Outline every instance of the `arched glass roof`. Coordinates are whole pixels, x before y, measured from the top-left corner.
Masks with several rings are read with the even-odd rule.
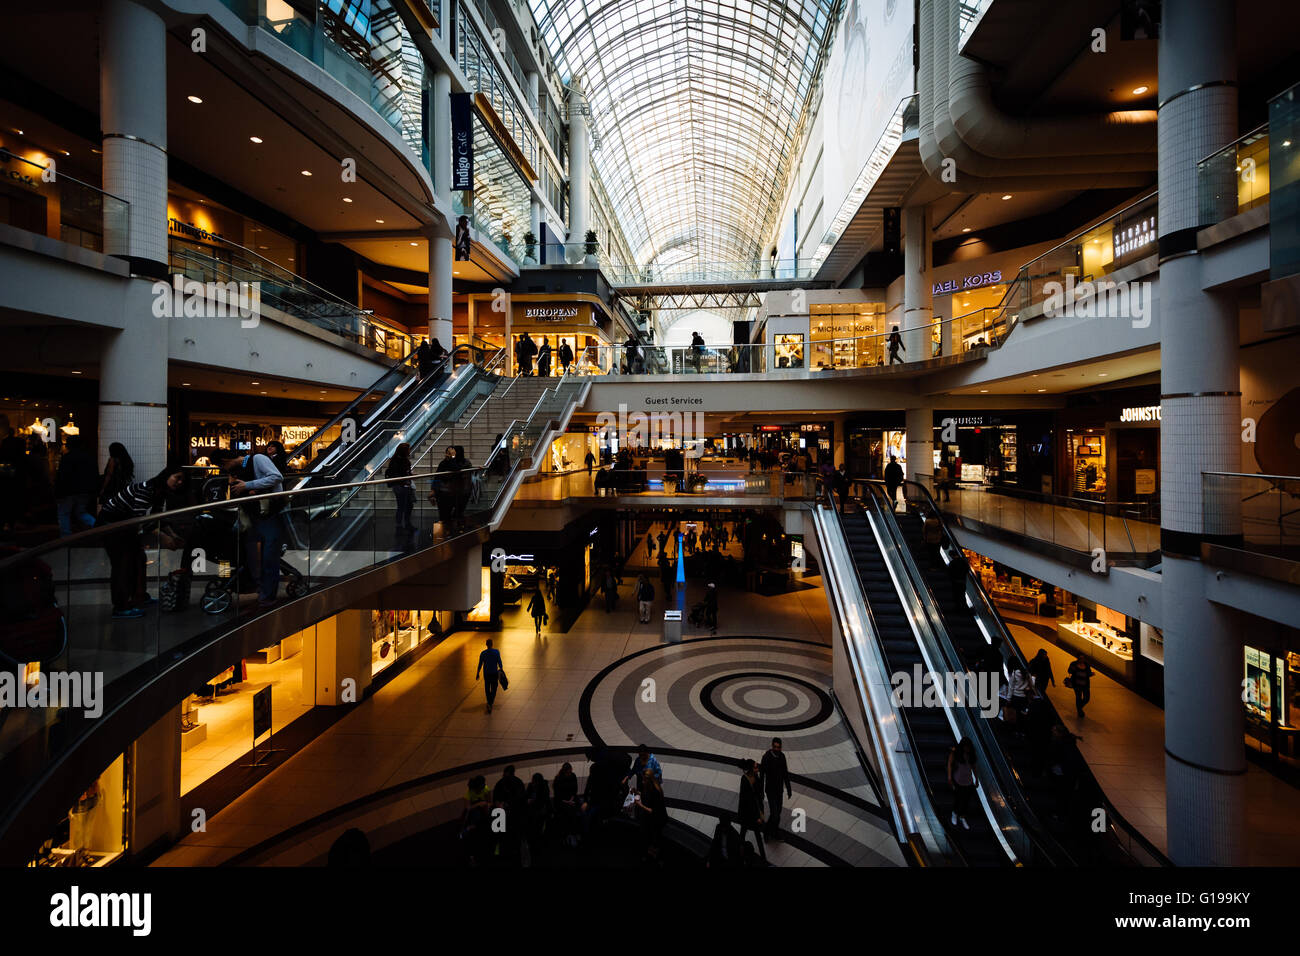
[[[835,0],[531,0],[540,28],[565,81],[578,78],[590,108],[594,163],[640,266],[754,261],[762,256],[761,246],[779,213],[787,171],[796,147],[797,126],[810,95]]]

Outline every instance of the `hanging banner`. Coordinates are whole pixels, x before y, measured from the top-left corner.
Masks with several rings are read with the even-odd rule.
[[[450,188],[454,190],[472,190],[474,173],[472,110],[472,93],[457,93],[450,96],[450,108],[452,128],[452,180]]]

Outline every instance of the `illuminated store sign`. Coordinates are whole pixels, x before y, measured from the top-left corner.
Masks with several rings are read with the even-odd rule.
[[[1116,262],[1126,258],[1150,251],[1157,238],[1156,221],[1156,212],[1153,210],[1135,219],[1123,220],[1117,223],[1113,233],[1113,257]]]
[[[1161,421],[1161,405],[1132,407],[1122,409],[1120,416],[1120,422],[1142,422]]]
[[[975,274],[934,284],[933,289],[933,295],[943,295],[998,283],[1002,281],[1002,274],[1000,270],[996,270],[989,272]]]
[[[568,319],[576,319],[579,315],[579,306],[568,306],[551,307],[535,306],[525,308],[525,318],[540,321],[562,321]]]

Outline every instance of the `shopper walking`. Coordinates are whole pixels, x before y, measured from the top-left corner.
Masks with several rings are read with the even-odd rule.
[[[947,776],[948,782],[954,793],[951,823],[954,827],[959,825],[966,830],[972,829],[966,816],[978,786],[975,765],[976,761],[974,748],[970,738],[963,737],[960,742],[950,750],[947,762]]]
[[[532,617],[535,625],[536,637],[540,639],[543,624],[547,623],[549,619],[546,609],[545,599],[539,581],[527,607],[528,612]]]
[[[416,529],[410,518],[413,512],[415,497],[414,483],[411,479],[412,471],[410,457],[411,451],[409,443],[404,442],[398,445],[386,468],[385,477],[389,479],[405,479],[400,481],[395,481],[390,485],[396,500],[395,529],[401,531],[412,531]]]
[[[572,349],[568,342],[562,340],[557,352],[558,359],[562,370],[562,374],[567,375],[569,370],[569,366],[574,362],[574,354]]]
[[[485,649],[480,653],[475,678],[476,682],[481,676],[484,681],[487,713],[492,713],[499,683],[503,675],[503,666],[500,651],[494,648],[492,638],[487,638]]]
[[[1039,695],[1045,696],[1048,685],[1055,686],[1055,681],[1050,659],[1045,648],[1040,648],[1036,655],[1029,663],[1029,670],[1034,682],[1034,688]]]
[[[751,759],[745,759],[742,763],[742,775],[740,780],[737,815],[740,826],[740,838],[743,844],[747,832],[753,832],[759,855],[765,864],[767,861],[763,837],[764,820],[763,813],[763,794],[759,779],[757,763]]]
[[[533,357],[537,354],[538,348],[528,333],[524,333],[515,346],[516,371],[519,376],[531,376],[533,369]]]
[[[456,473],[459,469],[454,446],[448,446],[444,453],[444,457],[438,464],[429,497],[436,505],[443,531],[443,536],[447,537],[454,533],[456,502]]]
[[[889,365],[903,362],[899,355],[900,350],[906,352],[906,349],[899,331],[896,326],[891,332],[887,340],[889,355]]]
[[[587,474],[590,476],[592,474],[595,463],[595,457],[592,451],[588,450],[584,458],[584,463],[586,467]]]
[[[705,622],[712,634],[716,634],[718,623],[718,601],[716,584],[710,581],[706,588],[704,604],[705,604]]]
[[[1077,714],[1079,718],[1085,718],[1084,708],[1090,700],[1090,683],[1093,672],[1087,660],[1080,654],[1068,667],[1068,676],[1064,683],[1074,691]]]
[[[607,614],[611,613],[616,606],[618,597],[617,583],[612,569],[607,568],[603,580],[602,589],[605,600],[605,609]]]
[[[773,737],[769,751],[765,752],[760,764],[760,775],[769,810],[765,832],[769,838],[779,838],[781,834],[780,824],[783,805],[783,797],[792,798],[792,791],[788,766],[781,737]]]
[[[652,603],[654,599],[654,587],[643,572],[638,578],[636,588],[636,597],[638,604],[639,622],[645,624],[650,622],[650,614]]]
[[[99,486],[99,478],[93,453],[84,445],[80,436],[71,436],[66,439],[66,450],[59,463],[54,483],[54,488],[60,533],[65,536],[82,528],[76,526],[94,527],[95,522],[93,501]]]
[[[884,471],[884,477],[891,510],[897,510],[896,503],[898,496],[898,492],[904,481],[904,475],[902,467],[897,461],[896,456],[890,456],[890,460]]]
[[[543,339],[542,343],[537,355],[537,368],[539,377],[549,377],[550,375],[552,356],[552,349],[548,340]]]

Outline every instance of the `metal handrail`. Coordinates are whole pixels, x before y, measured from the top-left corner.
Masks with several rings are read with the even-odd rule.
[[[87,189],[118,201],[129,207],[131,205],[130,201],[62,172],[57,174],[59,180],[67,180]],[[25,163],[43,172],[49,169],[38,163],[14,153],[5,147],[0,147],[0,153],[9,159]]]
[[[1203,471],[1201,476],[1248,478],[1253,478],[1277,481],[1300,482],[1300,476],[1292,475],[1288,476],[1267,474],[1219,472],[1215,471]]]
[[[1131,203],[1094,224],[1074,234],[1020,266],[1019,270],[1027,270],[1029,266],[1070,245],[1087,234],[1113,220],[1117,219],[1129,211],[1158,196],[1158,190],[1153,190]]]
[[[1028,661],[1010,633],[1002,617],[995,610],[977,575],[968,567],[966,577],[968,584],[973,584],[975,596],[980,602],[985,618],[991,618],[997,628],[1002,639],[1002,647],[1009,651],[1025,672],[1029,674]],[[1116,830],[1122,829],[1129,839],[1138,842],[1148,854],[1162,866],[1172,866],[1171,862],[1139,831],[1116,809],[1098,783],[1097,790],[1104,805],[1108,821],[1112,822]],[[940,525],[950,551],[950,559],[966,561],[964,553],[945,522],[940,517]],[[922,492],[926,503],[936,516],[941,515],[936,501],[925,486],[913,481],[904,481],[904,487],[910,485]],[[1054,706],[1044,692],[1043,697],[1058,721]]]
[[[916,738],[904,708],[893,706],[891,711],[901,724],[900,740],[904,738],[908,741],[907,751],[913,772],[914,783],[919,783],[923,793],[929,798],[932,813],[937,805],[936,798],[927,776],[919,764],[919,751],[915,745]],[[881,632],[870,604],[866,597],[866,589],[859,569],[850,549],[848,564],[862,600],[861,604],[867,625],[879,649]],[[819,476],[813,476],[820,496],[825,499],[843,534],[842,510],[831,487]],[[965,856],[957,845],[948,839],[940,823],[939,833],[943,834],[949,849],[965,862]],[[892,778],[897,774],[893,760],[883,760],[888,772]],[[895,782],[896,791],[902,793],[901,779]],[[907,831],[907,827],[902,824],[900,815],[900,829]],[[882,741],[882,746],[890,746],[887,742]]]
[[[1268,131],[1270,124],[1266,121],[1253,129],[1241,135],[1234,140],[1219,147],[1196,162],[1195,165],[1198,167],[1225,151],[1241,144],[1248,139]]]
[[[970,717],[983,747],[990,755],[988,760],[1004,796],[1009,797],[1008,806],[1020,822],[1022,832],[1051,863],[1055,855],[1068,862],[1072,862],[1070,855],[1042,824],[1021,787],[1016,771],[1007,759],[1000,743],[982,716]],[[958,674],[966,669],[948,631],[946,621],[928,582],[917,566],[892,510],[880,507],[881,514],[889,513],[886,521],[903,561],[908,576],[925,610],[937,648],[950,670]],[[868,480],[868,486],[879,504],[885,493],[881,483]]]

